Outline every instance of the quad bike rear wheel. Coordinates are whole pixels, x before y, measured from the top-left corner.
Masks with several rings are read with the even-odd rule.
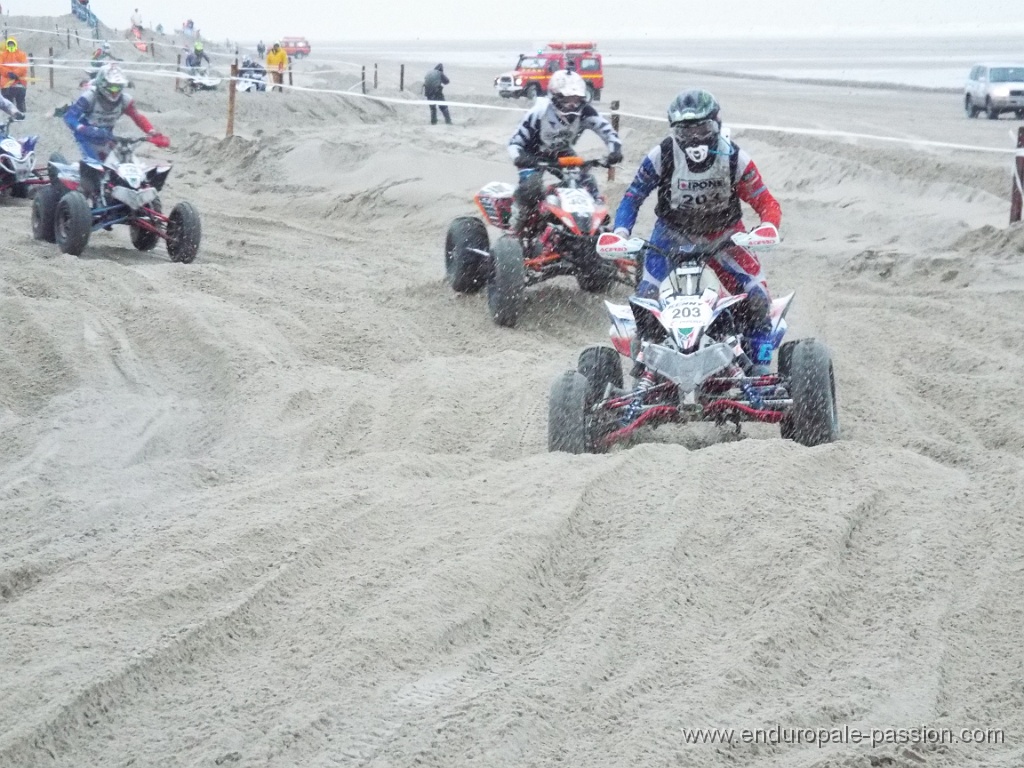
[[[576,371],[567,371],[553,382],[549,397],[548,436],[548,449],[552,452],[558,451],[579,454],[587,452],[592,443],[588,430],[589,421],[587,416],[589,383],[586,377]]]
[[[160,236],[156,233],[142,227],[135,223],[130,224],[130,238],[133,245],[136,249],[143,252],[152,250],[160,240]],[[149,206],[149,208],[157,212],[162,212],[161,203],[159,198],[155,198]]]
[[[34,197],[31,215],[32,231],[34,239],[52,243],[56,243],[55,226],[56,209],[60,198],[60,192],[55,186],[47,185]]]
[[[445,247],[445,280],[457,293],[474,293],[480,290],[486,282],[486,254],[490,246],[487,231],[483,221],[475,217],[460,217],[453,221],[448,230]]]
[[[71,255],[78,256],[83,252],[88,243],[92,226],[92,210],[86,197],[77,191],[71,191],[61,197],[57,205],[54,223],[54,230],[56,242],[62,252]]]
[[[491,250],[492,270],[487,288],[488,308],[495,323],[502,326],[513,327],[519,318],[524,300],[526,273],[522,249],[519,241],[507,234],[498,239]]]
[[[186,264],[193,262],[198,252],[201,238],[201,223],[198,213],[192,205],[186,202],[179,202],[172,210],[168,218],[166,233],[166,245],[171,261]]]
[[[780,349],[780,374],[788,379],[793,404],[791,411],[781,425],[783,437],[807,446],[814,446],[839,440],[839,422],[833,365],[829,351],[825,345],[813,339],[805,339]]]

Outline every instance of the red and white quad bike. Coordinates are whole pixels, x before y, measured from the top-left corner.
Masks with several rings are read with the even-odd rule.
[[[549,450],[574,453],[601,452],[631,436],[641,427],[703,420],[735,425],[737,435],[742,421],[779,423],[782,437],[809,446],[832,442],[840,436],[833,364],[828,350],[819,340],[803,339],[780,344],[787,328],[785,317],[794,293],[771,302],[771,345],[778,350],[778,372],[752,376],[752,364],[743,347],[742,322],[737,311],[747,294],[732,294],[711,285],[715,274],[705,265],[719,251],[734,244],[756,249],[774,246],[779,241],[777,229],[768,223],[748,232],[727,235],[711,243],[667,253],[638,237],[627,241],[615,234],[602,234],[597,251],[608,258],[654,250],[668,258],[672,268],[656,299],[631,297],[628,306],[605,303],[612,321],[610,333],[614,348],[593,345],[581,352],[576,370],[567,371],[552,384],[549,402]],[[634,361],[631,388],[624,388],[621,355]]]
[[[522,238],[512,234],[509,222],[515,185],[494,181],[478,191],[475,201],[484,218],[469,216],[456,218],[448,228],[445,250],[446,281],[458,293],[475,293],[486,286],[489,313],[498,325],[513,327],[520,316],[525,298],[525,288],[557,276],[574,275],[581,289],[590,292],[604,292],[617,280],[635,286],[636,261],[625,254],[620,258],[601,258],[596,251],[597,238],[610,229],[609,211],[603,200],[596,200],[581,182],[584,171],[596,166],[607,167],[606,160],[587,160],[575,156],[561,158],[555,163],[540,163],[535,167],[541,172],[549,172],[560,180],[547,188],[536,213],[527,223]],[[485,222],[503,231],[492,247]]]

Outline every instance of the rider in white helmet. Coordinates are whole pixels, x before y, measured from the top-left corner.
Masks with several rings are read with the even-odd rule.
[[[160,146],[167,146],[167,140],[156,131],[145,115],[138,111],[133,98],[125,89],[129,82],[116,64],[108,64],[101,69],[91,85],[85,89],[64,115],[65,122],[72,131],[84,158],[103,161],[112,145],[113,127],[122,114],[128,115],[139,128],[155,139],[154,143]]]
[[[536,169],[538,162],[554,162],[561,156],[574,154],[574,145],[584,130],[592,130],[603,139],[609,151],[608,162],[614,164],[622,161],[621,141],[611,124],[586,100],[587,92],[585,80],[577,73],[560,70],[552,74],[548,86],[548,98],[538,98],[508,142],[509,154],[519,171],[519,184],[515,193],[511,224],[516,234],[522,234],[543,193],[543,174]],[[591,174],[586,174],[582,181],[596,198],[600,194]]]

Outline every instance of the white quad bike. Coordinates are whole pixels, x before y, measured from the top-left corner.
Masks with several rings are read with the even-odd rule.
[[[187,78],[185,82],[185,86],[186,92],[191,92],[216,90],[222,81],[222,78],[211,75],[207,67],[191,67],[187,69]]]
[[[633,435],[640,427],[705,420],[734,425],[738,434],[742,420],[780,424],[781,436],[809,447],[834,441],[840,436],[834,372],[829,349],[816,339],[801,339],[780,344],[787,328],[785,316],[793,297],[793,292],[770,303],[771,343],[778,352],[777,373],[752,375],[752,363],[743,347],[742,327],[737,311],[747,294],[731,294],[708,284],[715,275],[706,265],[717,252],[736,244],[756,251],[779,243],[778,231],[769,223],[750,231],[727,235],[705,245],[680,248],[669,254],[640,238],[626,239],[611,233],[601,235],[596,250],[604,258],[635,257],[640,264],[646,252],[657,251],[668,258],[672,268],[656,299],[631,297],[628,306],[605,303],[613,324],[609,332],[614,347],[590,346],[581,353],[576,370],[565,371],[552,385],[549,402],[549,451],[599,453]],[[624,388],[620,355],[633,360],[632,387]]]
[[[266,79],[266,71],[261,68],[257,69],[247,69],[239,72],[236,82],[236,90],[243,93],[252,92],[261,92],[266,91],[267,84]]]

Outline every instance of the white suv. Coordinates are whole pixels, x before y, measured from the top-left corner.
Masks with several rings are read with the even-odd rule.
[[[1002,112],[1011,111],[1015,112],[1017,117],[1024,119],[1024,64],[980,64],[973,67],[965,87],[964,106],[967,117],[974,118],[983,110],[989,119],[997,119]]]

